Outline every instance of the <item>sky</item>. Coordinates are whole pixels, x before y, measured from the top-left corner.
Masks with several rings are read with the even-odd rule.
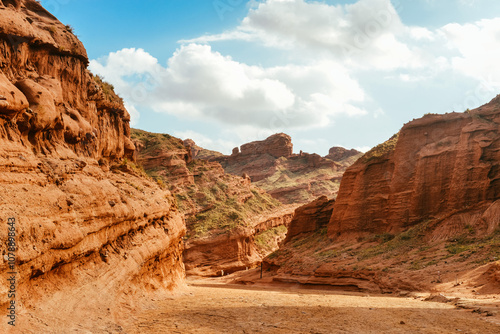
[[[262,140],[274,133],[283,132],[291,135],[295,150],[326,155],[332,146],[341,146],[365,151],[388,139],[406,123],[427,113],[463,112],[488,102],[500,92],[500,2],[496,0],[226,0],[150,0],[146,1],[114,0],[41,0],[42,4],[62,22],[71,25],[87,49],[91,71],[104,77],[124,100],[131,116],[131,126],[151,132],[168,133],[183,139],[191,138],[202,147],[230,154],[233,148],[254,140]]]

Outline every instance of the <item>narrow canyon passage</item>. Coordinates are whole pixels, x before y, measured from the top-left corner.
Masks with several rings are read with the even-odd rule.
[[[179,295],[151,301],[138,313],[134,315],[122,329],[127,333],[362,333],[500,333],[500,326],[496,317],[481,316],[469,310],[460,310],[449,304],[422,301],[422,298],[373,296],[366,294],[348,294],[317,290],[302,290],[275,287],[263,288],[216,284],[201,280],[190,281],[187,288]]]

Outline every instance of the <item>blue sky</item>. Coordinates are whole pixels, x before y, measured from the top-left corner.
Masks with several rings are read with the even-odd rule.
[[[500,0],[372,0],[343,1],[269,0],[252,1],[236,0],[151,0],[147,1],[111,0],[41,0],[42,4],[65,24],[70,24],[86,47],[90,61],[90,69],[112,83],[125,101],[135,127],[154,132],[170,133],[183,139],[192,138],[201,146],[228,154],[232,148],[249,141],[263,139],[272,133],[285,132],[292,136],[294,150],[327,154],[329,148],[337,145],[365,150],[389,138],[407,122],[426,113],[460,112],[484,104],[500,92],[500,70],[497,65],[500,54]]]

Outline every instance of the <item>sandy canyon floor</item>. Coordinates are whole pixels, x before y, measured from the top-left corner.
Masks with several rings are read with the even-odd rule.
[[[17,328],[0,328],[1,333],[40,333],[55,334],[77,333],[81,334],[118,333],[134,334],[139,333],[178,333],[182,334],[197,333],[342,333],[475,333],[479,334],[500,333],[500,300],[497,295],[449,296],[448,303],[443,295],[436,294],[429,299],[428,293],[397,296],[300,288],[295,285],[272,285],[265,279],[250,286],[246,285],[226,284],[235,277],[225,276],[224,278],[202,279],[188,279],[187,284],[173,294],[146,295],[130,301],[111,300],[104,295],[85,293],[87,299],[70,293],[56,294],[31,310],[26,309],[19,314]]]
[[[500,319],[494,310],[499,306],[487,298],[471,300],[467,308],[460,308],[450,303],[424,301],[425,296],[397,297],[378,296],[359,293],[348,293],[319,290],[299,289],[291,287],[253,287],[230,285],[225,285],[216,280],[189,280],[188,285],[183,292],[178,295],[151,301],[144,305],[141,310],[123,324],[122,333],[326,333],[500,333]],[[484,310],[488,308],[493,311],[488,315]],[[467,305],[467,300],[461,299],[462,305]]]

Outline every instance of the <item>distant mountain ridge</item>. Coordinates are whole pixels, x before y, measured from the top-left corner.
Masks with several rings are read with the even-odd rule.
[[[346,168],[352,164],[362,153],[358,151],[335,147],[330,150],[330,154],[324,158],[319,155],[302,152],[294,155],[292,140],[289,135],[282,133],[277,133],[261,141],[256,141],[244,144],[239,148],[234,148],[231,156],[211,156],[209,160],[219,162],[227,173],[235,175],[248,175],[254,184],[265,190],[275,198],[286,204],[308,203],[320,196],[326,196],[332,198],[336,197],[342,175]]]

